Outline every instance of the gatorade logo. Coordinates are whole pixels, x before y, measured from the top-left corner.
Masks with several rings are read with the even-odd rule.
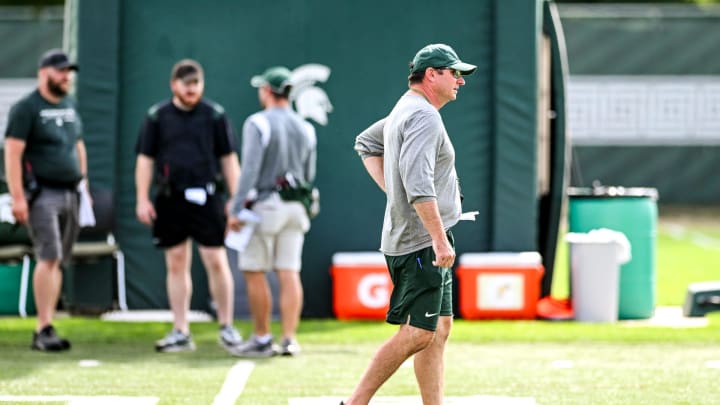
[[[390,292],[389,280],[386,274],[367,274],[359,282],[357,286],[357,296],[361,304],[369,308],[382,308],[388,305],[389,302]]]

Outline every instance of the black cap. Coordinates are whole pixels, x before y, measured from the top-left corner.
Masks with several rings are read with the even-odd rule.
[[[173,66],[171,74],[171,80],[173,81],[178,79],[184,82],[195,80],[203,80],[203,70],[201,66],[197,61],[190,59],[184,59],[179,61]]]
[[[77,64],[70,62],[68,57],[66,53],[59,49],[51,49],[44,53],[40,59],[39,64],[39,68],[51,66],[57,69],[63,69],[68,68],[72,70],[78,71],[79,69]]]

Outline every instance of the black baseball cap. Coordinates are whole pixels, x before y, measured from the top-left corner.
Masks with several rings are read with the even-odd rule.
[[[184,59],[179,61],[173,66],[171,74],[171,81],[180,80],[186,83],[192,81],[201,81],[204,75],[202,66],[197,61],[190,59]]]
[[[80,70],[77,64],[70,61],[66,53],[59,49],[52,49],[45,52],[41,57],[39,63],[39,68],[49,67],[53,67],[57,69],[65,69],[67,68],[76,71]]]

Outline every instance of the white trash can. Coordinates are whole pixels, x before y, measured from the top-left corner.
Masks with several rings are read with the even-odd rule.
[[[630,248],[628,240],[623,233],[605,229],[601,229],[585,233],[570,233],[565,237],[569,244],[572,304],[575,320],[582,322],[602,322],[611,323],[618,321],[619,283],[620,265],[630,260]]]

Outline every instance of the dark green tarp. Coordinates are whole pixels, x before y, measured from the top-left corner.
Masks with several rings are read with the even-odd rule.
[[[332,254],[341,251],[372,251],[378,248],[385,198],[367,175],[353,149],[354,137],[372,122],[388,113],[399,96],[407,89],[407,65],[417,50],[428,43],[444,42],[453,46],[462,58],[480,67],[459,92],[458,100],[442,108],[443,119],[456,147],[457,167],[465,200],[463,209],[480,211],[477,222],[462,223],[455,228],[458,253],[497,250],[538,250],[538,197],[535,189],[536,77],[537,38],[541,29],[541,2],[521,0],[468,0],[445,6],[432,1],[410,3],[378,1],[343,3],[326,0],[309,1],[239,2],[229,0],[207,3],[188,0],[150,2],[137,0],[96,2],[80,0],[78,51],[83,70],[79,80],[82,118],[107,144],[93,146],[89,159],[98,182],[111,186],[115,195],[115,234],[126,256],[129,307],[134,308],[167,307],[162,254],[151,247],[149,230],[135,220],[134,145],[139,127],[148,106],[169,96],[169,68],[180,58],[191,57],[203,63],[206,73],[206,96],[223,105],[238,131],[246,117],[258,109],[256,90],[250,87],[249,78],[271,65],[284,64],[292,69],[311,62],[326,65],[332,70],[327,82],[319,84],[334,107],[325,126],[314,123],[318,140],[318,186],[321,191],[322,209],[306,239],[302,277],[306,289],[304,316],[331,316],[331,281],[329,275]],[[196,262],[193,271],[197,283],[192,304],[196,309],[208,306],[202,270]]]

